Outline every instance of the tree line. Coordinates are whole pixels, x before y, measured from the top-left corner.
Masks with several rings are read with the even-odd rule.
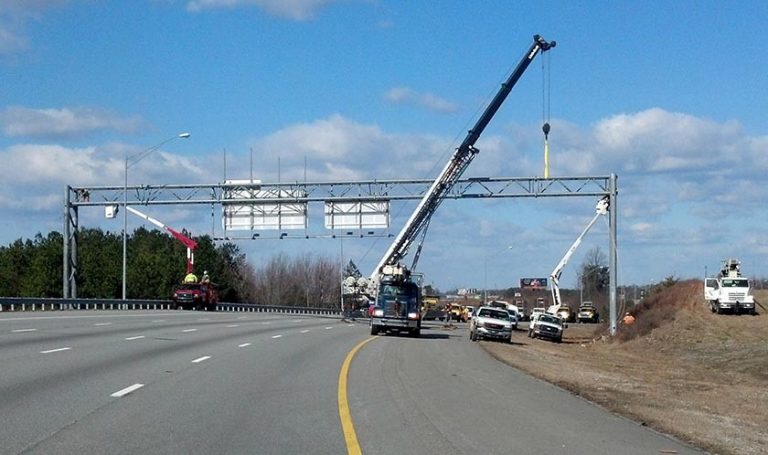
[[[274,257],[257,270],[250,264],[237,245],[229,242],[217,245],[209,235],[194,237],[197,244],[195,251],[195,271],[199,274],[205,269],[218,288],[221,302],[333,308],[339,306],[341,289],[339,263],[309,253],[293,259],[281,254]],[[32,239],[19,239],[6,246],[0,246],[0,297],[28,297],[59,298],[63,297],[63,235],[54,231],[45,236],[39,233]],[[173,288],[181,282],[186,272],[186,247],[165,233],[156,229],[150,230],[142,227],[127,236],[127,299],[166,300],[170,298]],[[80,229],[77,233],[77,263],[75,280],[78,298],[120,299],[122,295],[122,233],[105,232],[100,229]]]

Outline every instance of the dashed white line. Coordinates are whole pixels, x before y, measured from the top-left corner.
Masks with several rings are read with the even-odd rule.
[[[307,333],[310,331],[306,329],[304,330],[303,330],[299,333],[305,334],[303,333]]]
[[[94,326],[105,326],[112,325],[112,323],[110,322],[105,322],[103,323],[95,323]]]
[[[144,384],[137,383],[111,394],[110,396],[119,398],[128,394],[144,386]]]
[[[239,324],[231,324],[226,326],[228,328],[234,328],[239,327]]]
[[[272,336],[273,339],[280,338],[283,336],[281,335],[276,335]]]
[[[132,337],[128,337],[124,339],[127,340],[127,341],[141,339],[145,338],[145,336],[134,336]]]
[[[196,329],[187,329],[183,330],[183,332],[194,332],[198,330]]]
[[[331,326],[327,326],[329,327],[325,327],[325,330],[329,330],[334,328]]]
[[[246,347],[251,345],[251,343],[244,343],[237,346],[240,348]]]
[[[48,350],[40,351],[41,354],[46,354],[64,351],[69,350],[72,348],[70,347],[64,347],[60,348],[52,349]]]
[[[241,316],[236,318],[239,320],[245,319],[249,319],[248,318],[247,316]]]
[[[29,328],[27,329],[18,329],[12,330],[12,333],[16,333],[33,332],[38,330],[34,328]]]
[[[202,362],[211,358],[211,356],[204,356],[191,361],[193,362],[191,363],[198,363]]]

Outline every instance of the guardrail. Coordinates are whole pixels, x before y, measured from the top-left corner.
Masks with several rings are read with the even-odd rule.
[[[35,298],[0,298],[0,312],[37,311],[105,310],[174,310],[173,301],[167,300],[128,300],[96,299],[57,299]],[[229,303],[224,302],[217,305],[216,311],[233,312],[255,312],[314,315],[341,316],[341,311],[337,309],[290,306],[281,306]]]

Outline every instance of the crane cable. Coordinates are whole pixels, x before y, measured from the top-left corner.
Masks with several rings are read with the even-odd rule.
[[[542,72],[542,130],[544,134],[544,178],[549,179],[549,154],[548,137],[551,127],[549,122],[550,118],[550,114],[551,98],[550,94],[551,76],[550,78],[551,69],[551,65],[549,65],[550,53],[546,53],[541,60]]]

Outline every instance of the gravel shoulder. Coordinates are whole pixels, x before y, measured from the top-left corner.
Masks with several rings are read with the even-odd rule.
[[[607,337],[605,326],[586,324],[568,324],[562,344],[528,338],[525,329],[514,332],[512,345],[482,340],[481,345],[497,359],[583,397],[613,412],[623,415],[713,453],[729,455],[768,454],[768,312],[759,308],[759,316],[715,315],[704,304],[700,281],[691,280],[679,283],[652,296],[663,312],[648,311],[636,314],[637,319],[647,318],[646,322],[663,315],[647,333],[621,334],[622,329],[631,332],[636,328],[619,328],[621,337]],[[756,299],[766,307],[768,291],[756,291]]]

